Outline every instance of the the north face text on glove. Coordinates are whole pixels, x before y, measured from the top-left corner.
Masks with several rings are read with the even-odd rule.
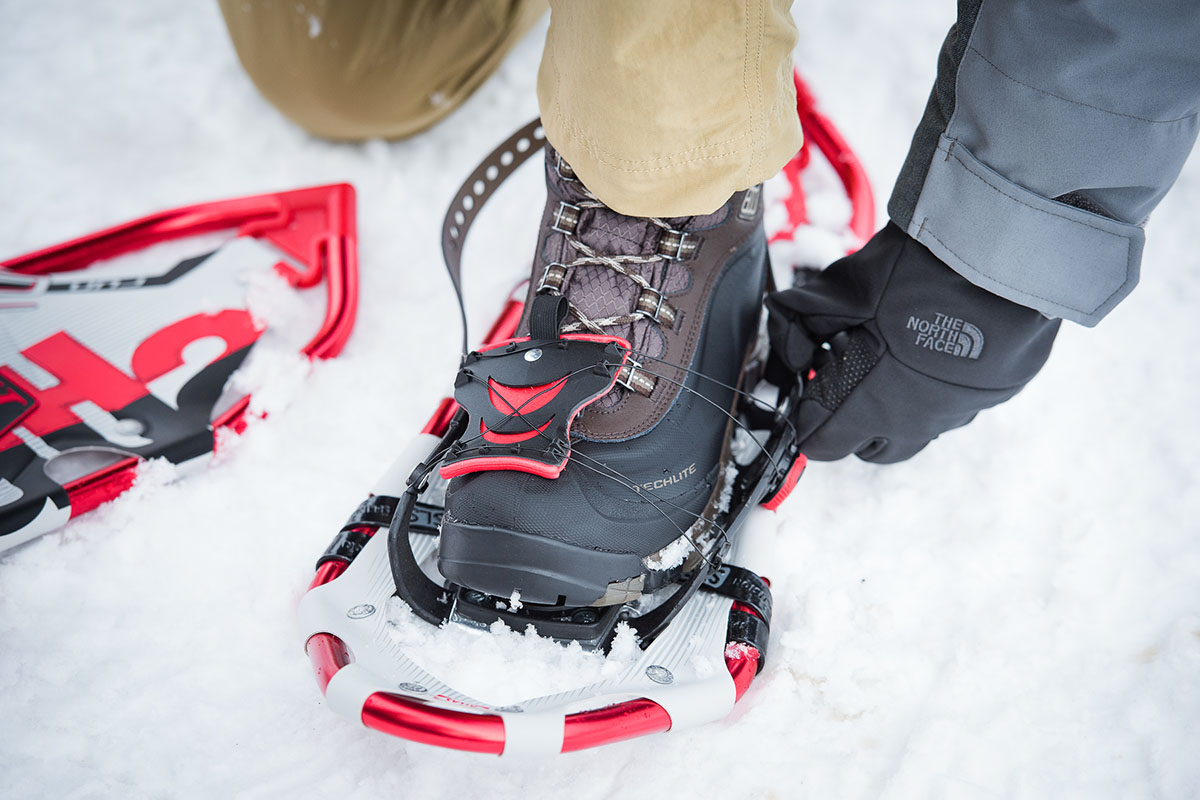
[[[971,323],[959,318],[936,312],[931,320],[910,315],[905,329],[915,332],[914,344],[920,347],[958,357],[978,359],[984,346],[984,335],[978,327]]]

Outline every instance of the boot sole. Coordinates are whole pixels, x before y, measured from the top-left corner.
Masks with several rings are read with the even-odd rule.
[[[599,602],[614,593],[620,594],[623,583],[631,597],[639,595],[644,584],[642,559],[635,554],[599,551],[540,536],[502,528],[463,524],[444,521],[438,560],[439,572],[449,580],[495,596],[508,597],[516,587],[523,602],[554,606],[583,606],[624,602],[624,597],[605,603]],[[599,576],[631,576],[626,580],[597,580]]]

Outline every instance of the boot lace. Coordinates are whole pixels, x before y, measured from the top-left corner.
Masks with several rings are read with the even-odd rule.
[[[696,250],[695,236],[674,228],[663,219],[654,217],[640,218],[660,229],[659,244],[655,253],[648,255],[606,254],[580,240],[575,230],[582,210],[608,208],[599,199],[576,180],[561,160],[557,166],[563,178],[576,183],[583,198],[575,203],[561,201],[553,221],[553,230],[563,234],[566,243],[579,256],[567,262],[552,262],[545,267],[538,291],[561,295],[568,273],[581,266],[601,266],[625,277],[638,287],[639,293],[633,312],[605,317],[591,318],[568,298],[569,313],[573,320],[562,327],[563,332],[585,331],[606,336],[606,328],[643,321],[670,329],[675,325],[677,313],[664,294],[630,266],[682,260]],[[629,360],[618,377],[618,384],[648,397],[657,384],[656,378],[638,370],[642,365],[634,360]]]

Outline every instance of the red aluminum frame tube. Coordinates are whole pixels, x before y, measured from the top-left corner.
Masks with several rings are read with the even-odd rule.
[[[369,696],[364,704],[361,719],[365,726],[403,739],[464,751],[502,755],[505,743],[503,719],[498,715],[465,711],[433,705],[401,695],[378,692]],[[647,698],[638,698],[602,708],[574,713],[565,717],[562,752],[571,752],[669,730],[672,724],[669,714],[661,705]],[[334,674],[353,661],[342,639],[330,633],[318,633],[308,638],[306,649],[319,687],[324,694]],[[756,648],[738,643],[730,643],[725,650],[725,662],[735,685],[735,702],[745,694],[756,674],[759,654]],[[310,589],[336,579],[347,568],[345,562],[327,562],[318,571]]]

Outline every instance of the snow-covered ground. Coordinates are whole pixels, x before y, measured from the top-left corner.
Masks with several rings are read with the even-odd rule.
[[[358,327],[342,358],[317,365],[298,393],[271,394],[271,420],[253,426],[214,468],[176,484],[156,468],[130,496],[0,558],[0,789],[4,797],[607,797],[624,795],[779,798],[1195,798],[1200,792],[1200,426],[1197,416],[1200,288],[1194,231],[1200,200],[1200,157],[1191,160],[1150,226],[1141,288],[1095,330],[1065,326],[1049,365],[1024,393],[902,465],[882,468],[852,461],[813,467],[780,515],[771,664],[727,721],[531,766],[429,749],[355,727],[325,709],[301,646],[294,608],[330,535],[447,386],[455,364],[458,319],[437,251],[441,214],[460,180],[493,145],[536,113],[534,84],[542,27],[525,39],[492,80],[446,123],[408,142],[335,145],[309,138],[268,107],[242,73],[211,1],[0,2],[0,255],[15,254],[158,209],[209,199],[344,180],[358,187],[363,299]],[[802,2],[800,66],[875,178],[881,209],[931,84],[938,45],[955,12],[947,0],[895,3]],[[518,177],[468,256],[478,326],[528,260],[540,202],[536,177]]]

